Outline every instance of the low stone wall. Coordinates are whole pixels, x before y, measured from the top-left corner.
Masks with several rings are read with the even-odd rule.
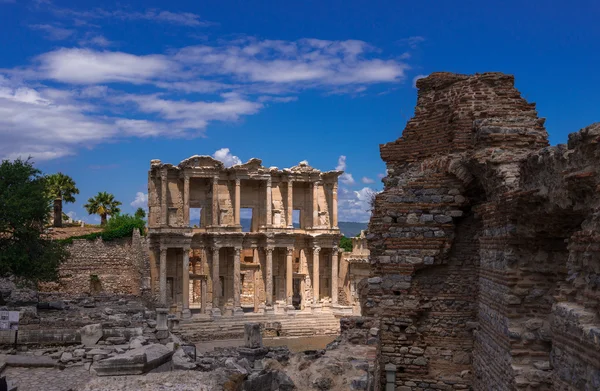
[[[354,317],[345,317],[340,319],[340,335],[341,339],[352,344],[363,345],[373,345],[377,343],[379,335],[379,321],[373,318],[356,316]]]
[[[147,256],[147,243],[146,238],[140,236],[139,231],[135,230],[132,237],[105,242],[101,238],[92,241],[83,239],[76,239],[68,247],[71,256],[60,266],[58,283],[50,283],[40,284],[39,292],[60,292],[64,294],[77,294],[88,293],[93,294],[101,292],[113,294],[122,294],[141,295],[144,283],[147,278],[148,268],[144,267]]]

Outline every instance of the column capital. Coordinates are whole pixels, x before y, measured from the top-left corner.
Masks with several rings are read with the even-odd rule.
[[[161,245],[160,248],[160,252],[162,256],[163,252],[165,255],[166,253],[168,249],[169,248],[165,245]]]
[[[167,177],[167,168],[165,167],[164,166],[161,170],[161,178],[163,178],[163,179]]]
[[[189,252],[191,250],[191,246],[183,246],[182,249],[184,252]]]
[[[269,253],[273,254],[272,253],[274,249],[274,247],[272,247],[268,246],[270,247],[265,247],[265,252]]]
[[[236,186],[240,186],[241,180],[241,179],[236,177],[235,180],[235,184]]]
[[[234,247],[235,255],[239,257],[241,253],[242,249],[241,247]]]
[[[213,184],[217,184],[219,180],[219,178],[220,177],[216,176],[214,177],[213,178]]]
[[[288,247],[286,248],[287,250],[287,255],[292,255],[294,250],[294,249],[293,245],[292,247]]]
[[[266,178],[266,183],[268,187],[269,185],[269,188],[272,184],[272,178],[269,176],[270,177]]]
[[[313,252],[315,253],[319,253],[321,249],[322,248],[318,246],[314,246],[313,248]]]
[[[219,245],[212,245],[211,248],[212,251],[215,252],[219,251],[221,248],[221,246]]]
[[[334,246],[333,248],[332,246],[332,252],[337,255],[339,251],[339,247],[338,246]]]

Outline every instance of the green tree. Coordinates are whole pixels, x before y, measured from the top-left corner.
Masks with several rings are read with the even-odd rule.
[[[350,252],[352,251],[352,241],[350,238],[343,236],[342,236],[340,240],[340,247],[345,250],[343,251]]]
[[[33,165],[29,160],[18,159],[12,162],[5,159],[0,165],[0,276],[7,276],[13,275],[31,281],[55,281],[58,277],[58,266],[69,255],[63,245],[50,239],[44,231],[51,211],[50,200],[47,190],[46,178]]]
[[[91,216],[91,214],[96,214],[100,215],[101,219],[101,225],[105,225],[107,220],[107,216],[112,216],[120,213],[119,205],[122,205],[122,203],[116,200],[113,195],[106,192],[99,192],[96,196],[88,199],[88,203],[83,206]]]
[[[54,206],[53,207],[54,212],[53,227],[62,227],[62,210],[63,202],[68,203],[74,203],[75,199],[74,195],[79,194],[79,190],[71,177],[60,172],[58,173],[47,176],[46,183],[48,195],[53,199]]]
[[[136,218],[140,219],[144,219],[146,217],[146,213],[143,208],[139,207],[136,211],[134,215]]]

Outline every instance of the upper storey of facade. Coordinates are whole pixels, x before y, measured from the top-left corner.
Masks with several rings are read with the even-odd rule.
[[[254,158],[245,163],[226,168],[223,163],[208,156],[195,155],[176,165],[163,163],[159,160],[151,160],[148,185],[149,227],[154,232],[186,229],[195,233],[206,232],[262,232],[319,233],[339,233],[337,217],[337,194],[338,178],[343,171],[322,172],[303,162],[289,169],[268,168],[263,166],[261,160]],[[246,223],[242,228],[242,219]]]

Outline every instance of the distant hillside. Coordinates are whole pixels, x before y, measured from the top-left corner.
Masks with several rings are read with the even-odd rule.
[[[359,235],[361,230],[366,230],[368,226],[368,223],[354,222],[338,222],[338,225],[342,234],[347,237],[353,237]]]
[[[369,223],[351,222],[339,222],[338,225],[342,234],[347,237],[353,237],[359,234],[361,230],[366,230]],[[241,222],[243,232],[250,232],[251,219],[246,218],[240,218],[240,224]],[[191,224],[198,224],[198,220],[194,220]],[[294,225],[297,229],[299,227],[299,223],[294,223]]]

